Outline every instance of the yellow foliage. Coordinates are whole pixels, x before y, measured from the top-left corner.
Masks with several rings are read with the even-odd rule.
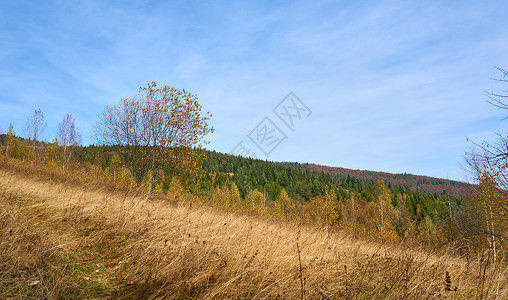
[[[276,209],[285,219],[290,220],[295,218],[296,214],[296,205],[295,200],[292,199],[288,196],[286,191],[282,188],[275,202]]]
[[[229,187],[229,201],[231,206],[236,206],[240,204],[241,202],[241,196],[237,186],[234,182],[231,185],[230,189]]]
[[[247,201],[250,206],[255,209],[261,211],[265,209],[266,203],[266,199],[264,195],[256,189],[254,189],[249,192],[246,198]]]
[[[185,195],[184,190],[180,182],[177,178],[174,178],[171,182],[170,186],[168,190],[168,195],[174,199],[177,200],[183,200],[184,196]]]

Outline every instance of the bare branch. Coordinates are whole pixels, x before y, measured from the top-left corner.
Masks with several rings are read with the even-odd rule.
[[[44,119],[44,115],[40,108],[34,111],[33,115],[28,118],[25,124],[23,131],[25,138],[29,140],[33,145],[42,138],[42,134],[47,126]]]

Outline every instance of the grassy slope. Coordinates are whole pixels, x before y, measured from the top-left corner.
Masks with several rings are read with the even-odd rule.
[[[48,180],[0,169],[0,295],[16,298],[161,298],[165,297],[176,298],[300,298],[303,291],[305,298],[444,298],[471,299],[482,296],[503,299],[508,297],[507,267],[501,263],[493,264],[480,260],[468,261],[443,253],[431,253],[397,245],[391,245],[350,238],[339,232],[327,235],[324,230],[249,215],[223,212],[191,200],[183,201],[153,200],[117,192],[110,192]],[[446,282],[446,272],[450,273],[448,288]]]

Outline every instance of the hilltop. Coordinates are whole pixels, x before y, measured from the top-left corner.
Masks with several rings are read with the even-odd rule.
[[[408,173],[397,174],[375,171],[352,169],[338,167],[334,167],[309,163],[285,163],[288,165],[304,169],[308,169],[313,171],[322,172],[336,176],[343,177],[349,176],[365,180],[374,181],[382,180],[387,183],[397,186],[401,186],[409,188],[413,190],[419,190],[427,192],[440,194],[447,191],[451,194],[464,197],[468,196],[472,185],[464,182],[420,175],[406,174]]]

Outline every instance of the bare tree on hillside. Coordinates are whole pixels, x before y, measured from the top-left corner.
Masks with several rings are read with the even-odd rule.
[[[35,148],[37,142],[42,138],[42,135],[47,125],[44,119],[44,115],[40,108],[35,110],[33,114],[28,118],[25,124],[23,131],[25,137],[29,142],[32,146],[34,152]]]
[[[57,139],[60,145],[63,148],[64,158],[65,163],[69,160],[72,153],[71,148],[77,146],[81,144],[81,135],[76,129],[75,120],[72,114],[67,113],[61,123],[58,124],[58,137]]]

